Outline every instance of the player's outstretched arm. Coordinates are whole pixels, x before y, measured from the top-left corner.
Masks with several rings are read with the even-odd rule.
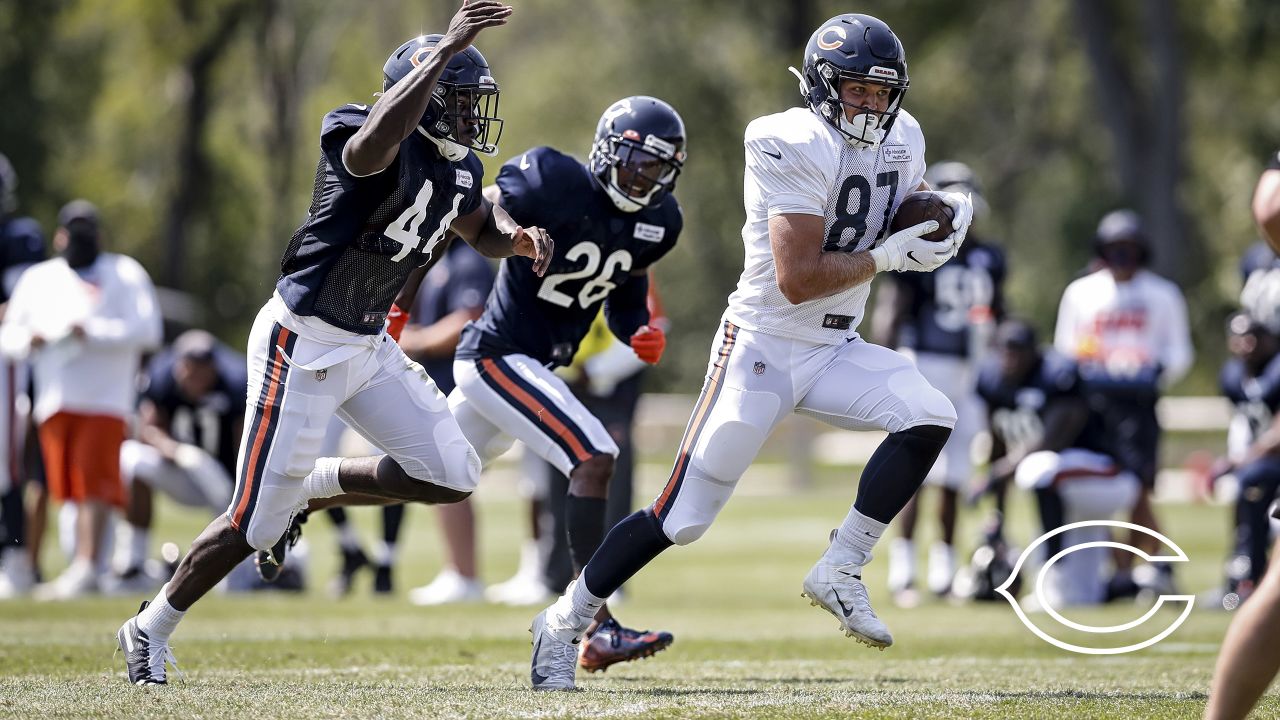
[[[453,18],[447,31],[427,60],[386,91],[371,108],[368,119],[346,144],[343,150],[343,160],[350,173],[359,176],[372,175],[388,167],[395,158],[400,145],[414,130],[425,112],[437,82],[453,55],[464,50],[472,44],[481,30],[505,24],[512,11],[510,7],[496,0],[466,0]]]
[[[485,257],[502,258],[517,255],[533,259],[533,271],[540,277],[544,274],[551,260],[554,250],[554,242],[545,229],[536,226],[521,227],[498,203],[502,194],[496,185],[489,185],[484,190],[480,206],[469,214],[454,221],[452,230]]]

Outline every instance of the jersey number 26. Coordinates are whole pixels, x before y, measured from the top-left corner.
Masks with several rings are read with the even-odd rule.
[[[575,245],[567,251],[566,258],[572,261],[585,257],[587,262],[583,268],[569,272],[549,275],[544,279],[537,293],[539,298],[556,305],[567,308],[573,305],[575,297],[556,288],[563,283],[591,276],[600,270],[599,275],[583,285],[577,293],[576,299],[582,308],[586,308],[608,296],[617,286],[610,279],[616,271],[630,271],[633,259],[627,250],[616,250],[605,258],[601,269],[601,250],[596,244],[585,241]]]

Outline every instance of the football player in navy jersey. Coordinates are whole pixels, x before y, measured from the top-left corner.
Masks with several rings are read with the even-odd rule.
[[[412,270],[439,258],[449,230],[493,258],[517,254],[531,275],[541,274],[550,259],[551,240],[542,228],[520,225],[480,195],[482,167],[471,151],[495,152],[500,121],[488,112],[496,105],[498,88],[481,53],[469,46],[483,29],[505,24],[512,8],[493,0],[463,3],[445,34],[414,38],[397,49],[384,66],[383,94],[373,106],[349,104],[324,116],[314,193],[309,213],[285,250],[275,294],[259,313],[248,340],[248,400],[231,506],[196,539],[171,581],[117,632],[132,684],[165,684],[169,637],[189,607],[254,550],[271,552],[270,562],[279,562],[292,518],[312,500],[324,499],[332,504],[449,503],[468,498],[478,478],[481,464],[450,413],[447,401],[421,367],[407,358],[385,331],[388,311]],[[335,413],[386,454],[352,459],[317,457],[329,421]]]
[[[1033,329],[1021,321],[1006,321],[997,332],[995,354],[980,366],[976,391],[986,404],[992,436],[990,471],[994,483],[1013,481],[1021,488],[1035,494],[1044,533],[1072,522],[1101,519],[1128,512],[1136,502],[1140,481],[1116,462],[1101,413],[1088,404],[1075,362],[1055,352],[1039,350]],[[1100,603],[1106,599],[1107,579],[1103,574],[1108,555],[1105,548],[1090,548],[1072,552],[1049,568],[1043,592],[1052,607]],[[1094,527],[1068,531],[1046,540],[1047,557],[1053,557],[1063,548],[1108,538],[1104,530]]]
[[[43,535],[44,501],[43,487],[37,484],[36,501],[32,503],[32,527],[28,528],[24,502],[25,481],[27,477],[24,448],[26,417],[17,411],[17,396],[26,393],[29,374],[27,364],[0,358],[0,401],[6,410],[0,413],[0,515],[0,600],[25,593],[34,586],[39,537]],[[32,218],[16,215],[18,177],[8,159],[0,154],[0,317],[20,274],[27,268],[45,259],[44,237],[39,223]]]
[[[1232,403],[1234,411],[1228,434],[1228,455],[1215,469],[1215,475],[1233,472],[1240,487],[1236,501],[1232,556],[1227,564],[1227,576],[1224,592],[1236,593],[1239,598],[1246,598],[1265,574],[1271,529],[1268,512],[1280,487],[1280,427],[1275,420],[1280,404],[1280,340],[1272,328],[1244,311],[1231,316],[1227,324],[1228,342],[1232,357],[1224,364],[1220,376],[1221,392]],[[1210,593],[1202,598],[1204,606],[1221,608],[1222,593]]]
[[[938,596],[948,594],[955,571],[954,541],[959,493],[969,482],[974,468],[969,454],[973,440],[983,425],[980,403],[973,391],[977,366],[987,348],[994,324],[1003,318],[1006,263],[1003,251],[972,228],[955,259],[931,273],[892,273],[892,282],[882,284],[877,298],[876,331],[883,344],[912,354],[922,375],[950,399],[957,412],[957,423],[939,458],[927,475],[926,482],[939,488],[940,539],[930,548],[927,588]],[[889,587],[898,605],[909,606],[916,603],[914,535],[918,503],[914,498],[900,514],[901,536],[889,545]],[[948,161],[929,165],[924,178],[933,190],[968,193],[972,197],[978,221],[985,215],[986,206],[976,176],[964,162]]]
[[[610,331],[647,363],[658,363],[665,345],[663,330],[651,325],[647,303],[649,267],[672,249],[683,226],[681,211],[671,191],[685,159],[685,128],[681,117],[670,105],[656,98],[634,95],[611,104],[601,117],[587,164],[548,147],[535,147],[505,164],[485,195],[521,223],[546,227],[558,240],[546,277],[539,277],[523,262],[504,260],[482,316],[464,329],[453,366],[457,388],[449,400],[464,434],[484,460],[495,457],[518,439],[570,478],[565,510],[569,549],[576,573],[587,563],[604,537],[608,487],[619,450],[612,436],[552,370],[570,362],[602,305]],[[602,607],[590,639],[607,658],[603,666],[654,654],[672,642],[670,633],[639,632],[623,627]]]

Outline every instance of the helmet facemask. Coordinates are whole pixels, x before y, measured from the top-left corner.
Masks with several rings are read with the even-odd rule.
[[[496,156],[503,123],[498,114],[499,88],[490,76],[481,77],[479,83],[457,84],[438,82],[424,120],[435,117],[434,122],[423,128],[428,137],[436,141],[447,160],[458,161],[465,157],[467,149],[489,156]]]
[[[685,154],[679,145],[651,134],[641,140],[638,132],[630,129],[621,134],[610,134],[598,141],[593,148],[590,159],[591,168],[616,206],[625,212],[635,212],[650,205],[657,197],[672,191],[683,164]]]
[[[810,107],[843,135],[848,143],[859,149],[877,146],[896,120],[909,83],[906,79],[897,79],[895,71],[873,66],[871,74],[839,69],[829,62],[819,61],[803,75],[794,69],[789,68],[800,80],[802,93],[809,101]],[[842,79],[890,87],[889,101],[885,110],[881,111],[846,102],[841,99],[840,86]],[[851,120],[848,115],[846,107],[855,111]]]

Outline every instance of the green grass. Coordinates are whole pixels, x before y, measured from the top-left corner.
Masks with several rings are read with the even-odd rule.
[[[306,529],[312,552],[313,590],[304,596],[210,596],[196,606],[172,640],[187,677],[166,688],[136,689],[124,683],[122,659],[112,657],[115,628],[136,609],[137,599],[95,599],[63,604],[0,603],[0,717],[125,717],[286,718],[335,717],[636,717],[640,718],[1007,717],[1199,717],[1227,614],[1197,612],[1162,645],[1114,658],[1062,652],[1031,635],[1005,604],[956,606],[935,602],[907,612],[890,606],[883,590],[883,556],[868,572],[874,600],[897,638],[894,647],[879,653],[842,637],[833,618],[799,598],[800,580],[847,509],[852,485],[848,473],[822,473],[817,487],[799,496],[771,483],[767,473],[751,474],[709,535],[694,546],[670,550],[633,581],[618,615],[632,624],[673,630],[678,640],[671,649],[649,660],[578,678],[584,693],[536,695],[527,689],[530,610],[477,606],[419,609],[399,598],[379,601],[363,591],[344,601],[325,600],[322,586],[333,570],[332,533],[326,522],[313,520]],[[1163,507],[1169,534],[1193,559],[1179,577],[1188,591],[1201,590],[1217,582],[1226,535],[1226,510],[1212,507]],[[481,493],[484,573],[488,581],[502,580],[513,568],[524,515],[509,482],[498,480]],[[401,590],[427,581],[439,566],[439,540],[430,510],[411,509],[398,581]],[[162,505],[156,540],[178,540],[184,548],[201,524],[200,518]],[[1141,614],[1131,605],[1080,614],[1087,622],[1114,624]],[[662,468],[646,467],[643,497],[648,495]],[[1280,700],[1268,695],[1260,714],[1280,715]],[[1030,535],[1027,506],[1015,513],[1024,539]],[[371,512],[359,511],[357,520],[372,531]]]

